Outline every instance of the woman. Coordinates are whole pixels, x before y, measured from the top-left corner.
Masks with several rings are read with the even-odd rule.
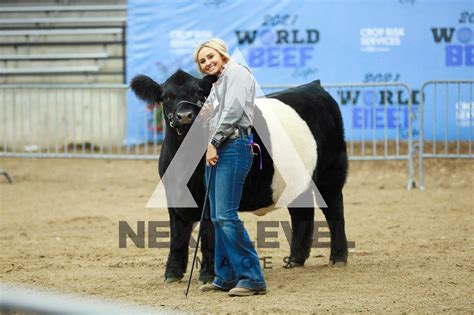
[[[228,291],[230,296],[245,296],[266,293],[266,286],[258,256],[243,225],[238,216],[238,209],[245,180],[252,164],[253,156],[250,143],[253,108],[255,101],[255,80],[249,69],[230,60],[225,42],[217,38],[212,38],[197,47],[194,54],[194,60],[203,74],[219,76],[214,84],[203,108],[200,114],[208,118],[212,114],[209,123],[211,135],[206,154],[206,168],[205,175],[207,180],[211,175],[211,181],[208,188],[212,221],[215,228],[215,258],[214,267],[216,276],[213,282],[199,287],[203,292],[212,291]]]

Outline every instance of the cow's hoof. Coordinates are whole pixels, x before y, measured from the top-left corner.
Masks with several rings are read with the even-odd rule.
[[[342,261],[330,261],[329,264],[330,268],[331,267],[339,268],[346,267],[347,263],[348,262]]]
[[[202,276],[200,277],[199,278],[199,282],[202,284],[212,283],[214,279],[214,276]]]
[[[209,283],[212,283],[214,279],[215,278],[209,278],[205,279],[207,278],[202,279],[204,278],[199,278],[199,283],[202,285]]]
[[[290,262],[287,263],[283,265],[283,268],[288,269],[299,267],[303,267],[305,265],[300,263],[290,261]]]
[[[204,280],[199,280],[199,285],[202,285],[209,284],[213,283],[213,280],[203,281]]]
[[[178,282],[180,282],[182,278],[167,277],[166,279],[165,277],[164,283],[167,284]]]

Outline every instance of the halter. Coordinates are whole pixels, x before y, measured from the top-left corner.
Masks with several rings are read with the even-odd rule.
[[[190,101],[184,100],[183,100],[179,102],[178,103],[174,109],[171,113],[166,113],[163,107],[163,110],[168,118],[170,127],[175,129],[177,131],[178,135],[182,135],[176,127],[174,125],[173,120],[174,116],[175,118],[176,112],[183,104],[188,104],[199,108],[200,109],[203,107],[204,103],[205,102],[199,101],[195,103]]]

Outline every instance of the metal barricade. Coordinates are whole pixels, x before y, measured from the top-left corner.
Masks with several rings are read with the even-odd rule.
[[[419,161],[419,181],[420,189],[425,189],[424,175],[425,177],[424,159],[429,158],[474,158],[473,149],[473,125],[474,115],[473,90],[474,80],[443,80],[441,81],[428,81],[423,84],[420,90],[423,96],[420,106]]]
[[[24,85],[0,85],[0,144],[4,148],[0,152],[0,156],[9,157],[92,158],[137,159],[158,159],[159,145],[157,131],[157,115],[146,115],[146,106],[143,107],[143,120],[136,123],[145,125],[145,135],[137,135],[134,140],[142,145],[127,145],[124,139],[127,131],[127,85]],[[151,122],[149,116],[153,117]]]
[[[159,159],[159,137],[157,129],[159,113],[150,115],[143,103],[143,120],[135,122],[127,121],[127,85],[0,85],[0,120],[2,124],[0,132],[0,142],[3,146],[0,156],[11,157],[103,158],[124,159]],[[350,160],[407,160],[409,165],[408,189],[414,188],[413,147],[413,135],[412,122],[413,116],[411,90],[405,83],[348,83],[323,85],[339,104],[344,117],[349,156]],[[144,124],[145,134],[133,136],[133,142],[141,145],[127,144],[125,140],[135,128],[128,124]],[[262,90],[267,94],[272,91],[293,87],[295,85],[263,85]]]
[[[413,99],[416,99],[411,89],[407,84],[396,82],[392,83],[352,83],[328,84],[322,85],[333,97],[339,105],[344,118],[346,140],[348,147],[349,160],[406,160],[408,164],[408,171],[407,190],[415,187],[414,153],[413,142],[414,133],[413,122],[417,114],[417,109],[412,107]],[[261,87],[265,94],[292,87],[296,85],[266,85]]]

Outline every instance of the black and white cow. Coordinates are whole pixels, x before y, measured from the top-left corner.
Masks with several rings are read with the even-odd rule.
[[[273,119],[279,119],[317,187],[328,207],[322,209],[329,227],[331,240],[330,265],[346,265],[348,252],[345,227],[342,190],[346,179],[348,164],[342,117],[337,103],[321,86],[319,80],[307,84],[268,95],[264,98],[257,98],[254,119],[254,125],[267,126],[259,133],[266,132],[273,145],[280,140],[272,136],[272,127],[276,123],[265,117],[265,110],[272,105]],[[164,117],[168,128],[162,146],[159,161],[159,173],[162,178],[200,109],[193,105],[206,98],[217,77],[209,76],[198,79],[179,69],[162,84],[158,84],[149,77],[141,75],[134,78],[131,83],[131,88],[139,98],[151,104],[159,103],[163,106],[165,113],[173,113]],[[204,157],[189,181],[188,186],[198,206],[196,209],[178,208],[168,208],[170,220],[170,249],[165,272],[165,282],[179,281],[187,270],[189,242],[194,223],[200,219],[205,194],[204,179]],[[247,177],[239,211],[253,211],[260,214],[273,208],[285,185],[276,169],[269,153],[272,149],[272,144],[264,146],[258,133],[254,132],[254,139],[262,149],[263,168],[261,171],[257,156]],[[290,213],[292,230],[290,257],[285,267],[289,268],[303,266],[310,252],[314,227],[314,206],[302,209],[288,207]],[[211,221],[206,220],[201,233],[202,240],[201,249],[203,256],[199,280],[203,282],[213,281],[214,231]]]

